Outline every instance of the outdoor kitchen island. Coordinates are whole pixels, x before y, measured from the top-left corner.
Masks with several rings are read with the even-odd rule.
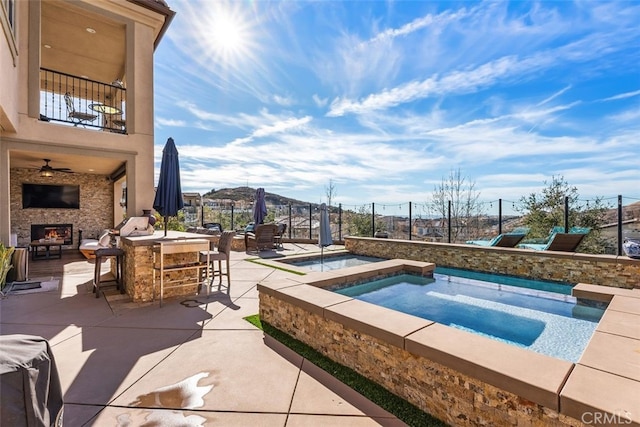
[[[161,243],[183,241],[187,242],[191,239],[194,243],[204,240],[217,242],[220,236],[168,230],[166,238],[163,231],[156,231],[150,235],[120,237],[120,247],[124,252],[124,270],[123,274],[126,293],[132,298],[133,302],[149,302],[153,300],[154,294],[153,290],[154,276],[154,247],[158,248]],[[198,290],[198,268],[187,268],[182,270],[165,273],[171,276],[192,279],[193,285],[165,290],[165,297],[189,295],[195,295]],[[164,262],[170,265],[177,266],[181,265],[188,266],[199,262],[199,252],[195,251],[167,254]],[[159,300],[159,288],[156,288],[156,300]]]

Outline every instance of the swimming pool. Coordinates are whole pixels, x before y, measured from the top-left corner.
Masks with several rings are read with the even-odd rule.
[[[453,269],[436,269],[433,278],[404,274],[389,277],[335,290],[337,293],[433,321],[564,360],[575,362],[579,359],[604,312],[603,308],[584,305],[569,295],[571,286],[549,282],[527,280],[506,276],[490,275]]]

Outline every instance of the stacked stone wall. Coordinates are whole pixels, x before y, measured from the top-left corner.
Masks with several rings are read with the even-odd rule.
[[[121,243],[126,254],[124,264],[124,276],[127,293],[134,302],[149,302],[154,300],[154,273],[156,276],[155,300],[159,299],[160,293],[159,272],[154,269],[154,261],[153,246],[149,245],[135,246],[123,239]],[[199,291],[199,269],[185,269],[185,270],[166,272],[164,277],[165,283],[164,298],[175,296],[195,294]],[[198,253],[165,254],[165,265],[186,265],[198,261]],[[180,280],[184,282],[185,286],[171,288],[172,283],[168,281]]]
[[[506,426],[585,427],[584,423],[504,390],[498,388],[423,357],[417,356],[384,341],[307,311],[261,291],[260,296],[260,316],[262,320],[308,345],[336,362],[348,367],[415,405],[424,411],[454,426]]]
[[[10,169],[10,191],[11,233],[16,233],[18,246],[28,246],[30,242],[31,224],[73,224],[73,245],[62,246],[65,250],[79,247],[79,231],[82,230],[82,238],[97,238],[102,230],[114,227],[113,184],[104,176],[91,174],[54,172],[54,176],[48,178],[40,177],[37,169]],[[22,209],[22,183],[66,185],[80,185],[80,209],[48,209],[34,208]]]
[[[153,254],[149,246],[134,246],[128,243],[123,239],[121,243],[126,253],[124,265],[124,271],[125,285],[128,295],[136,302],[148,302],[153,300]]]
[[[347,237],[344,244],[348,251],[356,254],[391,259],[396,258],[432,262],[441,267],[463,268],[483,272],[513,275],[542,280],[550,280],[574,284],[582,283],[631,289],[640,287],[640,261],[623,256],[579,254],[504,248],[491,248],[460,244],[452,244],[385,239]]]

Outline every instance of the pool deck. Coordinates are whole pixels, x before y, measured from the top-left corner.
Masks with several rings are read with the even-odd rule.
[[[231,252],[232,286],[230,295],[213,292],[210,297],[177,298],[167,300],[161,309],[157,303],[133,304],[114,292],[97,299],[91,291],[94,261],[64,253],[61,271],[52,278],[58,281],[58,288],[45,292],[12,294],[0,300],[0,334],[28,334],[42,336],[50,342],[61,378],[65,402],[65,426],[140,425],[154,421],[161,425],[178,425],[186,419],[195,424],[235,426],[257,425],[266,426],[366,426],[370,425],[401,426],[402,422],[314,365],[267,336],[242,318],[258,313],[258,293],[256,284],[260,282],[299,282],[300,276],[268,266],[246,261],[256,255],[242,252]],[[630,401],[640,408],[640,289],[615,295],[587,350],[563,387],[560,406],[567,409],[574,418],[594,408],[609,411],[624,407]],[[319,252],[317,245],[285,243],[283,250],[263,254],[263,258]],[[629,414],[636,425],[640,425],[639,411]]]
[[[64,426],[162,425],[287,426],[401,426],[405,424],[308,361],[283,346],[243,319],[258,312],[257,283],[267,278],[289,278],[291,274],[244,260],[256,256],[238,252],[231,252],[232,287],[230,296],[213,292],[208,299],[199,297],[166,299],[161,309],[158,303],[132,304],[115,292],[97,299],[91,291],[94,262],[65,252],[62,259],[57,289],[38,293],[14,293],[0,300],[0,334],[26,334],[42,336],[50,342],[61,379],[65,403]],[[320,251],[316,245],[287,244],[275,253],[263,253],[263,257]],[[34,263],[32,270],[40,267],[51,260]]]

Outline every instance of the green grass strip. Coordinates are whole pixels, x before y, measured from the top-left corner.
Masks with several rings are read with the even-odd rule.
[[[263,328],[260,319],[259,314],[255,314],[255,315],[248,316],[244,318],[243,319],[247,321],[261,330],[263,330]]]
[[[260,261],[260,258],[249,258],[244,260],[250,262],[260,265],[261,265],[279,270],[298,275],[305,275],[307,274],[299,271],[291,270],[290,270],[286,268],[265,263]]]
[[[352,369],[335,362],[306,344],[294,338],[265,322],[261,321],[258,314],[243,318],[312,363],[321,368],[365,397],[409,425],[415,427],[443,427],[448,425],[423,411],[404,399],[392,393],[383,387],[358,373]]]

